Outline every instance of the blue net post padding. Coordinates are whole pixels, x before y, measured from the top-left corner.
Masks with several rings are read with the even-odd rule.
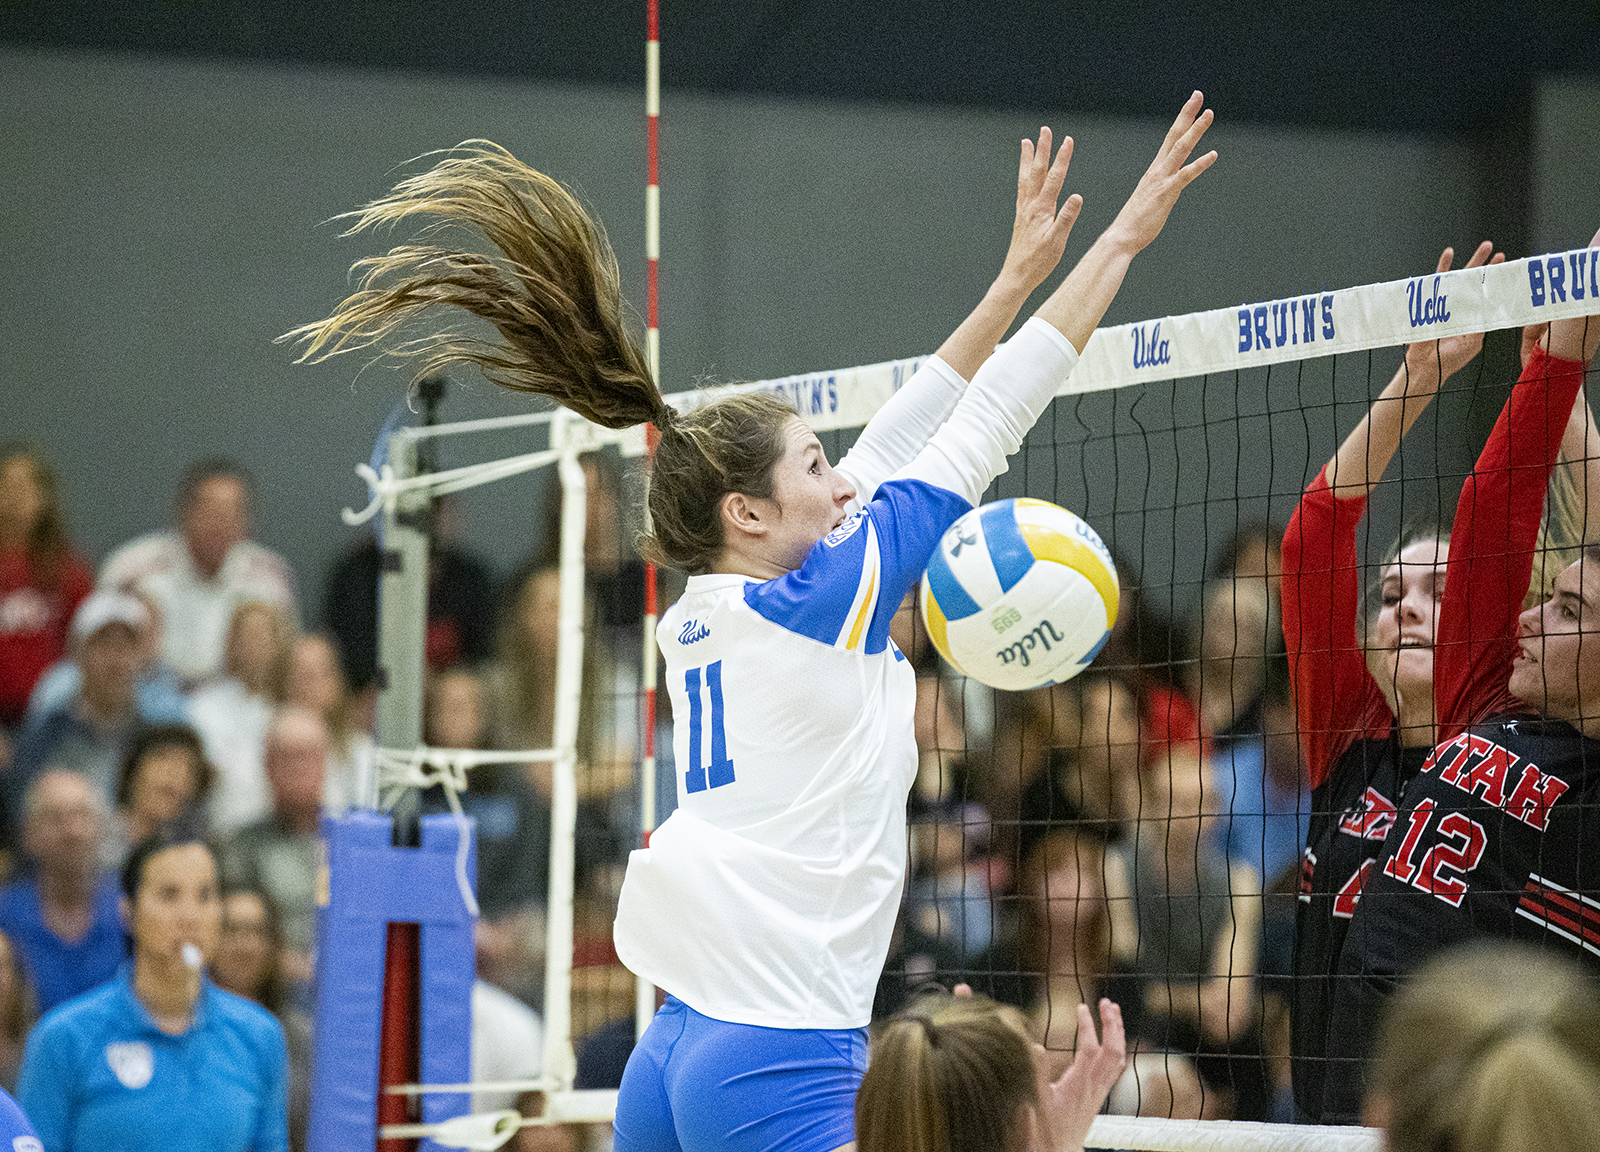
[[[329,886],[318,898],[315,1023],[308,1152],[340,1152],[374,1148],[386,932],[388,923],[420,923],[420,1083],[455,1084],[469,1082],[475,919],[464,905],[456,874],[458,826],[453,815],[426,816],[421,819],[421,847],[393,848],[390,817],[367,809],[322,819]],[[422,1121],[431,1124],[470,1112],[469,1094],[426,1094],[422,1099]],[[475,844],[468,859],[467,876],[475,876]],[[425,1139],[419,1146],[424,1151],[441,1147]]]

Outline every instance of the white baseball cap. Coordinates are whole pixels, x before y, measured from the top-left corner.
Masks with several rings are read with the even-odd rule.
[[[108,590],[98,590],[93,592],[81,603],[72,620],[70,631],[73,641],[80,642],[92,636],[106,626],[115,623],[122,623],[139,632],[150,624],[150,615],[144,603],[136,597],[124,592]]]

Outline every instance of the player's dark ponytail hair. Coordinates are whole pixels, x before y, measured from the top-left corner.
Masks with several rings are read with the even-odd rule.
[[[955,997],[939,993],[920,999],[888,1021],[873,1042],[872,1059],[856,1097],[856,1141],[859,1152],[1010,1152],[1019,1146],[1023,1106],[1038,1105],[1038,1090],[1029,1042],[1024,1038],[1020,1018],[1007,1020],[1009,1010],[981,997]]]
[[[1592,1147],[1600,1125],[1600,996],[1587,973],[1572,963],[1519,944],[1473,944],[1446,954],[1423,968],[1402,988],[1389,1010],[1369,1087],[1388,1109],[1388,1147],[1395,1152],[1571,1152]]]
[[[784,452],[784,430],[794,411],[776,396],[749,394],[723,399],[681,415],[667,405],[650,376],[646,358],[627,322],[616,258],[601,227],[563,186],[489,141],[469,140],[446,153],[432,168],[402,181],[387,195],[352,213],[349,234],[418,217],[434,217],[418,241],[357,262],[358,289],[324,320],[301,326],[279,338],[302,344],[302,364],[385,343],[406,323],[435,305],[453,305],[491,323],[501,339],[483,339],[464,330],[448,330],[388,345],[386,354],[415,361],[417,379],[460,363],[475,365],[493,384],[547,396],[596,424],[615,429],[652,422],[661,432],[649,499],[655,532],[644,544],[655,561],[692,573],[707,570],[723,545],[720,498],[729,492],[769,497],[772,467]],[[438,231],[452,224],[477,228],[499,253],[486,255],[437,243]]]

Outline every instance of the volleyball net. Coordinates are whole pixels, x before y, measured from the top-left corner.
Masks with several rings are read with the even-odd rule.
[[[1360,543],[1370,566],[1407,521],[1447,519],[1459,484],[1516,376],[1520,327],[1600,312],[1600,249],[1581,248],[1523,260],[1103,328],[1094,334],[1069,380],[985,499],[1025,495],[1049,499],[1084,516],[1117,555],[1129,631],[1075,681],[1026,693],[1002,693],[962,679],[940,663],[907,602],[893,634],[918,675],[919,773],[910,804],[911,858],[904,902],[874,1014],[890,1015],[926,985],[962,982],[1022,1011],[1046,1047],[1069,1050],[1079,998],[1111,994],[1132,1024],[1129,1067],[1090,1146],[1180,1150],[1377,1148],[1373,1132],[1261,1123],[1282,1115],[1289,1070],[1287,1000],[1300,857],[1310,805],[1288,691],[1273,553],[1303,488],[1396,370],[1401,344],[1493,332],[1482,354],[1439,392],[1376,495]],[[608,933],[626,850],[676,802],[668,717],[661,719],[654,771],[637,720],[654,644],[608,603],[628,580],[584,578],[585,533],[595,487],[640,492],[644,430],[607,431],[560,411],[396,431],[382,467],[364,467],[372,501],[360,517],[382,517],[386,538],[384,627],[420,638],[426,600],[415,579],[427,566],[407,516],[430,497],[548,466],[558,469],[562,495],[555,701],[547,745],[489,753],[430,748],[421,729],[421,642],[385,661],[380,760],[389,796],[426,784],[447,796],[460,839],[433,833],[443,852],[436,877],[475,918],[466,816],[484,766],[535,764],[550,825],[549,895],[538,915],[513,929],[543,965],[521,990],[544,1011],[545,1041],[540,1072],[496,1088],[546,1092],[545,1122],[606,1120],[639,1005],[655,1002],[616,961]],[[781,393],[837,457],[923,360],[912,358],[669,395],[680,409],[738,389]],[[380,1133],[450,1147],[491,1147],[522,1122],[499,1112],[464,1120],[468,1076],[435,1083],[415,1064],[415,1082],[385,1081],[385,1093],[438,1100]],[[413,462],[420,441],[521,426],[545,445],[514,457],[418,475]],[[1194,757],[1182,757],[1173,696],[1194,711]]]

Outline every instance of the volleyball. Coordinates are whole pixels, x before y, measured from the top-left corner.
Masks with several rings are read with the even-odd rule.
[[[1119,588],[1114,560],[1097,533],[1077,515],[1045,500],[1020,498],[990,503],[964,514],[948,529],[927,565],[919,598],[923,617],[935,647],[958,671],[998,690],[1024,690],[1065,681],[1086,668],[1108,639],[1117,615]]]

